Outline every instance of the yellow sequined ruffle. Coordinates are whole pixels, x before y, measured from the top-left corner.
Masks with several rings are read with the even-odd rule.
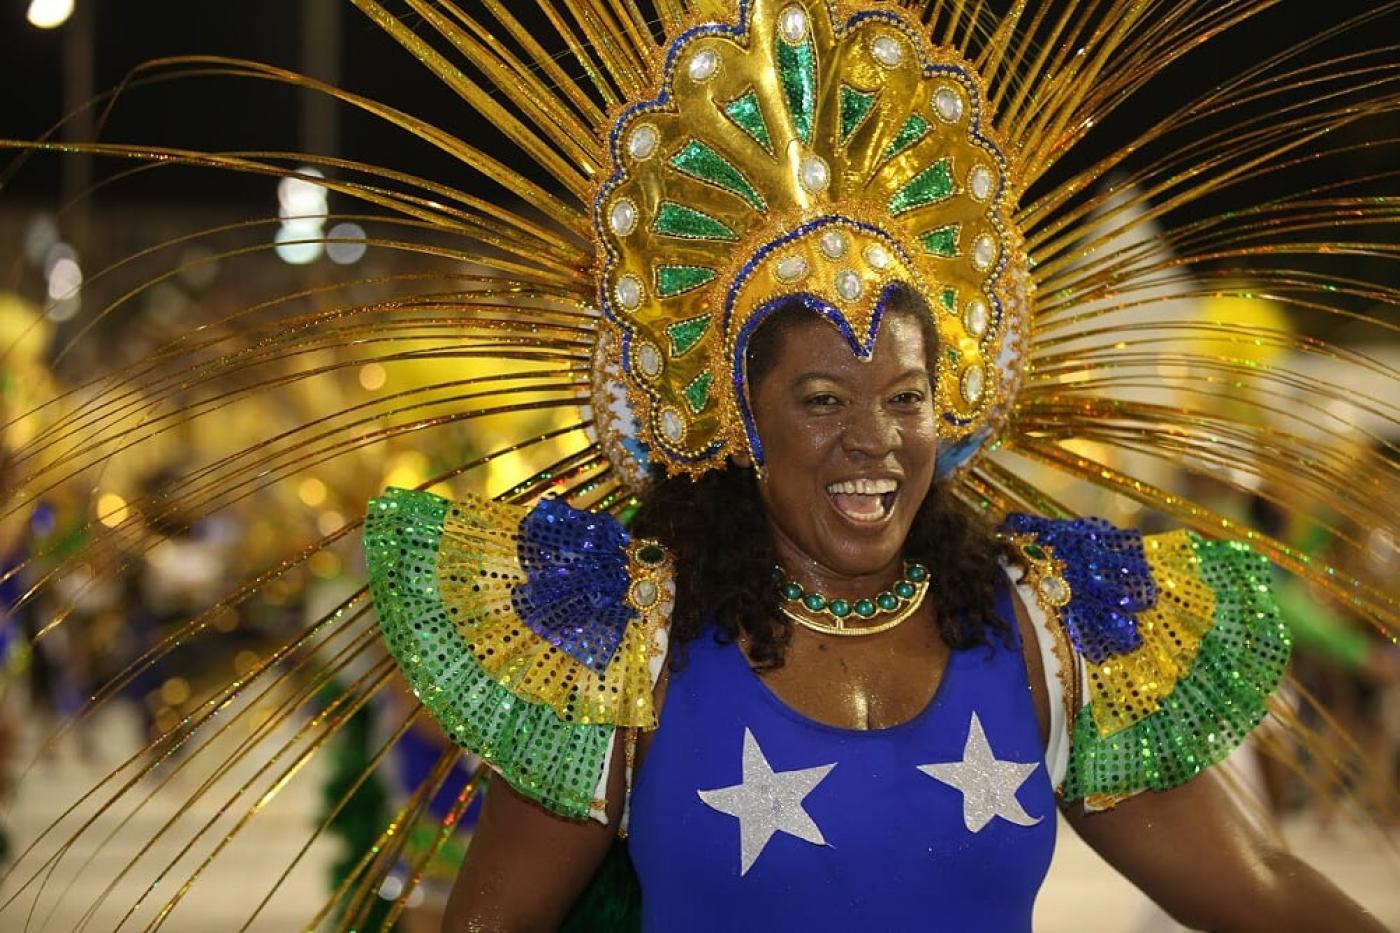
[[[1129,654],[1111,658],[1100,664],[1086,664],[1091,712],[1099,734],[1106,737],[1127,728],[1153,714],[1193,666],[1203,637],[1213,624],[1216,609],[1214,592],[1200,576],[1198,555],[1186,530],[1144,537],[1144,550],[1159,594],[1155,606],[1137,615],[1141,646]]]
[[[439,597],[452,622],[479,665],[503,687],[523,700],[547,705],[562,721],[581,724],[602,724],[653,729],[657,724],[652,694],[651,662],[658,643],[657,629],[665,623],[661,603],[629,624],[613,657],[601,675],[533,632],[512,610],[511,589],[527,580],[518,560],[516,528],[529,509],[478,500],[472,509],[457,509],[445,519],[438,568]]]

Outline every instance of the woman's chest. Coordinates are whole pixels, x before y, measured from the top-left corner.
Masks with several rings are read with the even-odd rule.
[[[870,638],[835,637],[796,630],[782,668],[757,674],[762,684],[788,707],[817,722],[852,730],[886,729],[912,720],[929,705],[942,683],[950,652],[933,626],[912,627]]]
[[[805,715],[754,674],[736,645],[692,649],[685,667],[671,675],[660,728],[637,775],[631,803],[632,854],[644,885],[644,904],[676,916],[703,909],[712,921],[714,903],[732,904],[747,926],[774,903],[790,913],[766,919],[789,928],[828,929],[838,922],[877,918],[884,906],[899,905],[898,916],[931,909],[965,919],[971,928],[1013,928],[1024,923],[1053,848],[1055,805],[1019,653],[974,650],[946,655],[935,692],[922,692],[923,707],[890,728],[848,729]],[[985,915],[988,880],[996,879],[1000,908],[1016,915]]]

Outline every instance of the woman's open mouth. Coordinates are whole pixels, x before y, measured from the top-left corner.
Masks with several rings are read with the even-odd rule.
[[[899,490],[900,482],[893,479],[869,479],[864,478],[831,483],[825,488],[836,510],[850,521],[869,524],[881,522],[890,515]]]

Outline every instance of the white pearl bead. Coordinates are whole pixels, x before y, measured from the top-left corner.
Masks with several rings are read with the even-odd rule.
[[[863,284],[858,274],[852,270],[843,270],[837,274],[835,281],[835,287],[839,296],[848,301],[853,301],[860,297],[863,289]]]
[[[832,229],[823,233],[819,241],[820,248],[826,257],[833,260],[839,260],[845,256],[849,248],[849,239],[845,233],[837,229]]]
[[[813,155],[809,155],[802,159],[800,170],[800,180],[803,187],[810,193],[820,193],[826,190],[830,183],[830,170],[826,162],[820,157]]]
[[[878,271],[883,271],[891,264],[891,256],[888,250],[878,244],[872,244],[865,249],[864,254],[867,263],[874,269]]]
[[[984,390],[984,375],[979,365],[968,369],[964,374],[961,387],[964,398],[970,403],[976,404],[981,398]]]
[[[617,236],[627,236],[635,228],[637,220],[637,209],[635,203],[629,199],[623,198],[614,203],[609,213],[609,223],[612,230]]]
[[[779,32],[786,41],[791,44],[799,44],[806,38],[808,30],[808,20],[805,12],[801,7],[794,5],[785,8],[781,13],[779,19]]]
[[[969,177],[969,188],[972,195],[977,201],[985,201],[992,194],[994,181],[991,171],[985,166],[979,165],[972,170]]]
[[[629,274],[620,278],[616,284],[615,295],[620,305],[626,310],[632,311],[641,305],[643,294],[643,287],[641,281],[635,276]]]
[[[686,431],[684,420],[680,413],[675,408],[665,408],[660,414],[660,425],[663,436],[673,443],[679,443],[684,439]]]
[[[631,133],[628,139],[628,152],[636,160],[640,161],[649,158],[655,151],[659,142],[659,134],[655,126],[648,124],[643,124],[636,127]]]
[[[688,64],[688,74],[692,81],[699,82],[705,81],[714,75],[718,68],[720,62],[718,54],[714,50],[708,49],[701,49],[692,56]]]
[[[967,306],[964,323],[969,335],[980,339],[985,333],[990,321],[990,312],[985,302],[980,298],[974,298]]]
[[[786,256],[779,261],[776,267],[776,274],[781,281],[792,282],[805,278],[809,272],[809,267],[805,258],[798,255]]]
[[[954,123],[961,119],[964,111],[964,105],[962,97],[957,90],[950,86],[945,85],[940,87],[935,91],[934,100],[934,108],[939,118],[948,123]]]
[[[1038,585],[1039,593],[1047,599],[1052,605],[1061,603],[1067,599],[1069,595],[1068,587],[1064,580],[1058,576],[1051,575],[1042,578]]]
[[[997,257],[997,244],[994,238],[987,234],[982,234],[975,240],[972,256],[973,265],[980,271],[985,271],[991,268]]]
[[[890,68],[898,66],[902,61],[904,53],[903,43],[894,37],[887,35],[881,35],[875,39],[872,45],[872,54],[881,65]]]
[[[658,589],[655,583],[649,580],[642,580],[637,583],[633,590],[634,601],[641,608],[648,608],[656,603],[659,593]]]
[[[647,377],[654,378],[661,373],[663,366],[663,360],[660,351],[653,343],[642,343],[637,352],[637,363],[640,370]]]

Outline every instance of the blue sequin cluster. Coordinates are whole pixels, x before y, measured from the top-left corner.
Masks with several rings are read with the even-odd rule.
[[[528,580],[514,588],[511,597],[513,611],[536,634],[591,669],[602,674],[614,656],[629,622],[637,615],[626,603],[629,582],[626,549],[630,536],[612,515],[575,510],[559,499],[543,499],[520,522],[516,555]]]
[[[1156,605],[1157,592],[1138,531],[1119,529],[1103,519],[1090,517],[1071,520],[1058,520],[1023,514],[1011,514],[1003,524],[1007,532],[1036,534],[1038,543],[1053,551],[1055,558],[1064,565],[1063,576],[1074,596],[1061,611],[1065,626],[1079,654],[1092,663],[1100,664],[1111,656],[1129,653],[1142,644],[1136,615]]]

